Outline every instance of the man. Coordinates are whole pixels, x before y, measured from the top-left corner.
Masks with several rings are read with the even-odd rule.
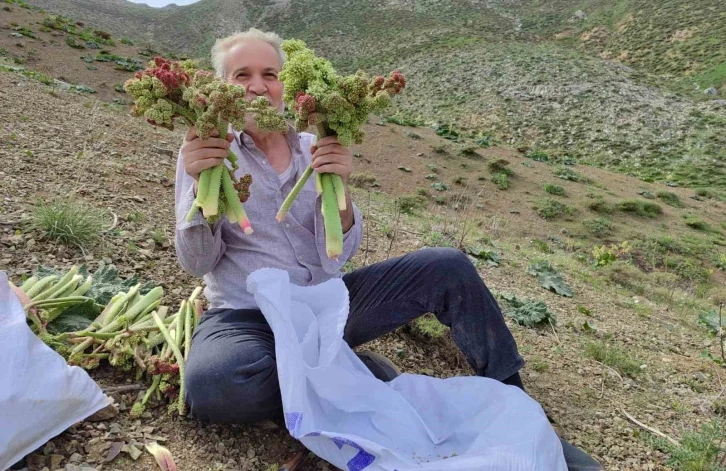
[[[342,277],[350,296],[350,312],[343,339],[354,348],[430,312],[451,329],[451,335],[476,373],[524,389],[518,371],[524,364],[496,302],[470,261],[461,251],[445,248],[425,249],[342,274],[341,266],[357,252],[362,236],[362,215],[346,192],[347,209],[340,212],[344,234],[343,253],[336,262],[325,255],[325,234],[314,179],[309,179],[284,219],[277,223],[276,212],[310,161],[315,171],[339,174],[347,184],[353,163],[351,149],[341,146],[335,137],[326,137],[317,142],[312,134],[295,132],[291,126],[286,134],[259,131],[251,118],[243,129],[202,141],[191,128],[180,150],[176,179],[176,250],[183,269],[206,280],[205,294],[211,305],[195,330],[186,369],[186,399],[195,418],[216,423],[246,423],[266,420],[281,421],[282,409],[276,368],[273,333],[246,288],[246,277],[257,268],[269,267],[285,269],[295,285],[315,285],[334,277]],[[217,74],[230,82],[245,86],[248,101],[262,95],[282,112],[283,84],[277,79],[285,59],[279,36],[254,29],[217,41],[212,50],[212,60]],[[194,199],[200,172],[222,162],[230,148],[239,158],[240,174],[249,173],[254,177],[245,209],[255,232],[249,236],[224,218],[210,226],[199,213],[190,223],[185,219]],[[387,382],[400,373],[390,360],[368,351],[358,354],[376,377]]]

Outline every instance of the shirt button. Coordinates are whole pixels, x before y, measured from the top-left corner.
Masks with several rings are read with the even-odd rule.
[[[262,165],[266,165],[266,161],[262,161]]]
[[[291,224],[287,223],[284,225],[288,228],[291,226],[289,225]]]

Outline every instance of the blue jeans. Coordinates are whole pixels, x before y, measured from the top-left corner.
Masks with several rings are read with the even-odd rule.
[[[514,376],[524,363],[497,303],[467,256],[459,250],[446,248],[433,248],[421,250],[355,270],[342,277],[350,295],[350,311],[343,338],[353,348],[383,335],[429,312],[435,314],[439,321],[450,328],[452,338],[464,354],[476,374],[502,381]],[[272,331],[259,310],[219,310],[206,311],[195,331],[186,367],[186,399],[194,416],[201,421],[215,423],[249,423],[267,419],[276,420],[283,415],[275,361],[274,338]]]

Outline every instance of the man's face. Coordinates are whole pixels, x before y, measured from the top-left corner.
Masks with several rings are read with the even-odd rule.
[[[228,53],[226,58],[227,72],[226,81],[244,86],[246,90],[246,100],[251,101],[260,96],[264,96],[280,111],[284,111],[283,94],[283,86],[278,77],[281,68],[280,59],[274,47],[264,41],[254,40],[248,40],[234,46]]]

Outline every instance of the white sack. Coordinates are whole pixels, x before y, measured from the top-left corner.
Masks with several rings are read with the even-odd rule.
[[[0,470],[6,470],[29,453],[64,431],[70,426],[82,420],[108,405],[112,402],[82,368],[67,365],[65,359],[42,342],[28,327],[24,310],[19,300],[8,284],[7,273],[0,271],[0,440]]]
[[[348,291],[341,279],[332,279],[316,286],[302,287],[291,284],[287,273],[282,270],[267,268],[253,272],[248,278],[247,286],[274,332],[278,373],[287,427],[291,434],[313,452],[341,469],[350,471],[409,470],[505,471],[510,470],[567,471],[560,442],[539,404],[518,388],[491,379],[473,376],[441,379],[420,375],[404,374],[387,384],[375,378],[342,339],[349,310]]]

